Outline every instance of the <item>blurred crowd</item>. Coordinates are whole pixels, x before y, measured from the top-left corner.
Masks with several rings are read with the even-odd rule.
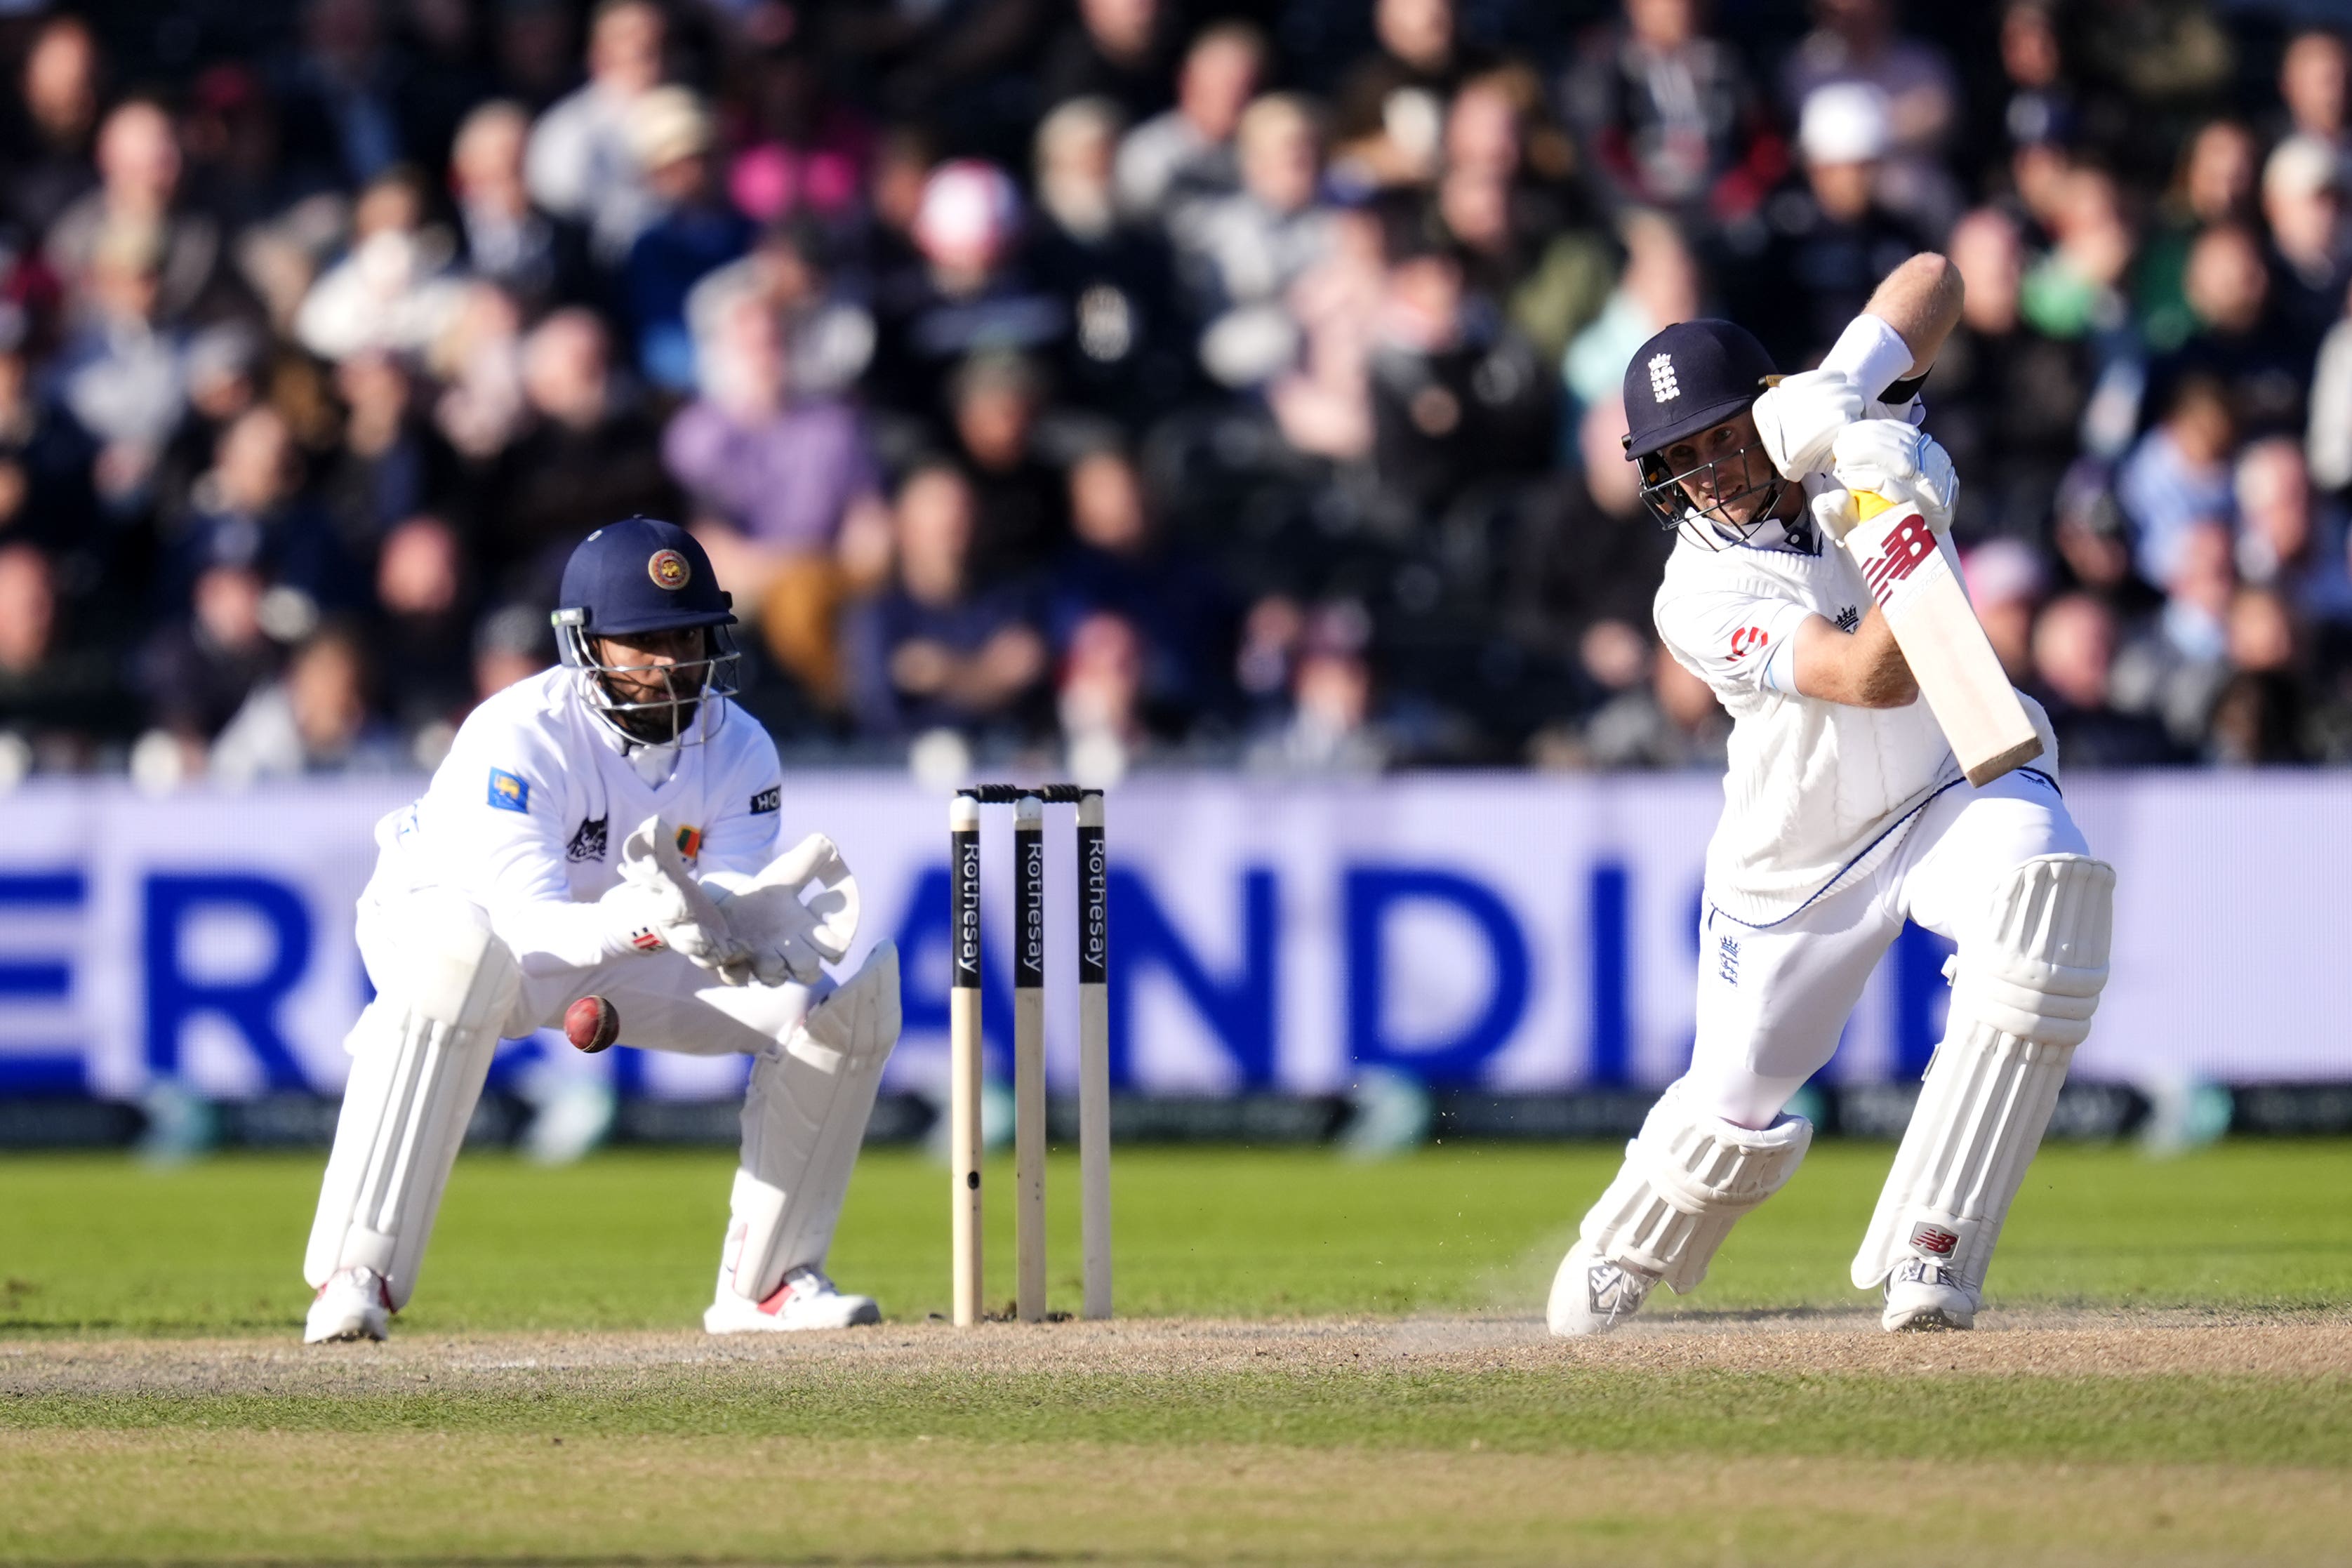
[[[1153,765],[1360,772],[1408,765],[1716,766],[1727,723],[1706,689],[1658,653],[1647,610],[1670,542],[1638,508],[1617,389],[1633,347],[1675,319],[1728,313],[1801,369],[1907,254],[1940,248],[1966,279],[1966,317],[1928,381],[1929,424],[1958,464],[1967,584],[2012,677],[2050,705],[2069,766],[2352,762],[2352,324],[2347,41],[2286,5],[2062,0],[1906,9],[1893,0],[301,0],[199,1],[0,15],[0,66],[16,85],[0,128],[0,774],[123,769],[148,785],[430,766],[474,701],[552,660],[547,617],[564,556],[595,525],[640,510],[694,527],[744,618],[749,705],[791,760],[1055,764],[1092,781]]]

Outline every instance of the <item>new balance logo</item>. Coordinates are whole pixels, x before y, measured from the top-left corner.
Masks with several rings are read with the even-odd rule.
[[[1654,401],[1661,404],[1679,397],[1679,388],[1675,370],[1669,354],[1662,353],[1650,359],[1647,367],[1649,372]]]
[[[1936,551],[1935,536],[1926,521],[1915,513],[1896,526],[1884,542],[1881,554],[1865,563],[1863,574],[1874,599],[1884,608],[1896,586],[1910,576],[1918,564]]]
[[[1949,1258],[1957,1247],[1958,1236],[1949,1229],[1931,1224],[1923,1223],[1916,1227],[1909,1244],[1919,1252],[1937,1258]]]

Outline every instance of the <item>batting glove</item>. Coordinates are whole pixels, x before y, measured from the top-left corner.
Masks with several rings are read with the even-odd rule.
[[[1864,401],[1858,387],[1842,372],[1824,369],[1805,372],[1781,378],[1757,399],[1752,410],[1766,453],[1783,478],[1794,480],[1822,470],[1829,460],[1838,433],[1862,416]]]
[[[1893,501],[1914,505],[1939,538],[1949,531],[1959,480],[1948,454],[1930,436],[1899,420],[1878,419],[1853,423],[1834,437],[1832,455],[1834,478],[1848,491],[1871,491]]]

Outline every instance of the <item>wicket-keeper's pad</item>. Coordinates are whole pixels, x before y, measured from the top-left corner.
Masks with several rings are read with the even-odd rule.
[[[305,1261],[305,1278],[316,1287],[341,1268],[368,1266],[385,1277],[395,1310],[408,1300],[450,1170],[482,1088],[498,1041],[511,1026],[521,985],[518,962],[478,907],[459,895],[426,890],[402,900],[379,994],[364,1008],[345,1042],[352,1062]]]
[[[756,1302],[773,1293],[790,1268],[822,1264],[834,1233],[886,1062],[898,1037],[901,1021],[898,962],[895,945],[885,941],[869,954],[857,974],[809,1010],[785,1040],[756,1059],[741,1116],[741,1162],[734,1180],[728,1249],[731,1289]]]
[[[1580,1236],[1602,1258],[1659,1276],[1679,1294],[1700,1285],[1713,1257],[1737,1220],[1786,1184],[1810,1145],[1812,1125],[1801,1117],[1784,1114],[1759,1131],[1689,1110],[1679,1084],[1670,1087],[1650,1111],[1638,1135],[1629,1142],[1622,1172],[1583,1221]]]
[[[1851,1273],[1857,1289],[1875,1289],[1906,1251],[1945,1263],[1970,1287],[1979,1289],[2002,1223],[2042,1139],[2075,1048],[2086,1036],[2108,971],[2115,872],[2107,863],[2073,854],[2030,858],[2000,878],[1980,929],[1961,931],[1947,1030],[1926,1073],[1922,1091]]]

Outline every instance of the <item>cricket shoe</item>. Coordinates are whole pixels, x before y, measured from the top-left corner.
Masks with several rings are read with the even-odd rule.
[[[386,1339],[392,1309],[388,1281],[377,1271],[362,1265],[338,1270],[320,1285],[308,1311],[304,1339],[306,1343]]]
[[[1885,1283],[1882,1326],[1888,1331],[1972,1329],[1979,1295],[1944,1262],[1910,1254],[1898,1260]]]
[[[1587,1337],[1607,1333],[1638,1311],[1658,1278],[1599,1256],[1581,1239],[1570,1249],[1557,1273],[1549,1298],[1547,1317],[1550,1333],[1559,1337]]]
[[[837,1329],[880,1322],[877,1302],[869,1297],[841,1292],[824,1273],[814,1267],[804,1266],[789,1270],[776,1290],[756,1304],[739,1296],[722,1281],[716,1299],[704,1314],[705,1331],[715,1334]]]

